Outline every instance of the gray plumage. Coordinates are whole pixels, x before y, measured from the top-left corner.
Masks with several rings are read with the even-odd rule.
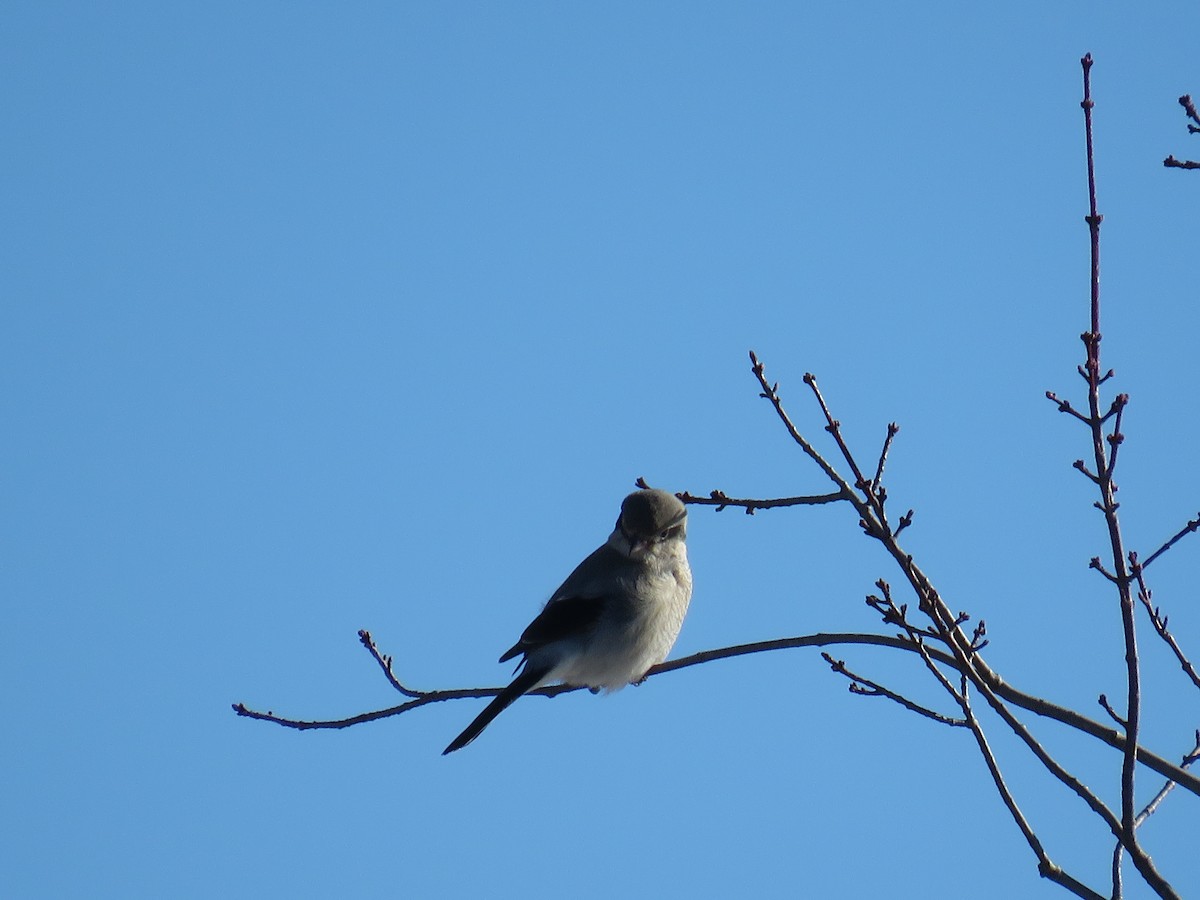
[[[500,713],[523,694],[545,684],[558,682],[611,692],[643,679],[649,668],[665,660],[678,635],[690,601],[693,585],[686,555],[686,507],[674,495],[658,490],[641,490],[626,496],[613,531],[607,541],[580,563],[557,590],[513,647],[500,657],[501,663],[523,654],[517,676],[443,752],[448,754],[469,744]]]

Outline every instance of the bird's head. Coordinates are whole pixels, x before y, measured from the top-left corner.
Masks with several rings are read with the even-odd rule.
[[[610,543],[623,554],[634,560],[641,560],[651,553],[676,541],[682,543],[686,537],[687,510],[684,504],[676,497],[668,492],[654,489],[647,489],[633,492],[624,499]]]

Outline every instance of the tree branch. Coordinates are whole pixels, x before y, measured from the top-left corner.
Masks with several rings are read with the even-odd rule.
[[[878,646],[913,652],[921,652],[906,638],[885,635],[850,633],[817,633],[730,646],[700,652],[659,664],[648,671],[647,678],[719,660],[787,649],[857,644]],[[232,704],[232,709],[240,716],[274,723],[284,727],[301,730],[345,728],[356,724],[388,718],[432,703],[466,699],[482,699],[494,697],[504,688],[478,688],[423,691],[404,686],[402,691],[415,699],[407,703],[341,719],[325,720],[301,720],[255,710],[242,703]],[[985,673],[993,690],[1007,701],[1045,718],[1052,719],[1089,735],[1118,750],[1124,750],[1124,737],[1115,730],[1067,708],[1019,691],[990,670]],[[1140,763],[1174,781],[1200,797],[1200,779],[1140,746],[1137,751]],[[553,697],[584,689],[555,684],[529,692],[530,696]],[[955,660],[950,654],[925,646],[923,651],[938,662],[958,670]]]
[[[971,707],[965,677],[961,696],[964,713],[993,782],[1012,818],[1038,860],[1038,871],[1041,876],[1088,900],[1105,900],[1102,896],[1067,873],[1051,860],[1040,839],[1020,809],[1008,786],[986,736]]]
[[[1187,127],[1190,134],[1200,133],[1200,118],[1197,114],[1197,110],[1190,95],[1184,95],[1178,98],[1179,104],[1184,108],[1186,117],[1197,124],[1193,125],[1189,123]],[[1177,160],[1173,155],[1169,155],[1164,161],[1164,166],[1185,169],[1200,169],[1200,162],[1191,160],[1183,161]]]
[[[1081,105],[1084,110],[1089,210],[1086,220],[1089,229],[1091,256],[1090,288],[1091,298],[1091,328],[1081,336],[1086,348],[1086,369],[1088,388],[1088,403],[1095,469],[1101,498],[1100,507],[1106,522],[1119,601],[1125,650],[1127,693],[1127,704],[1124,718],[1128,742],[1124,752],[1121,777],[1121,838],[1139,869],[1151,884],[1160,881],[1159,887],[1169,887],[1157,874],[1149,871],[1149,860],[1139,851],[1135,830],[1135,751],[1139,735],[1141,702],[1139,665],[1133,599],[1117,508],[1112,472],[1113,461],[1106,452],[1100,409],[1100,346],[1102,338],[1100,324],[1100,229],[1103,219],[1097,208],[1092,116],[1094,103],[1091,97],[1090,75],[1092,59],[1089,53],[1082,60],[1084,97]]]
[[[1151,623],[1159,637],[1169,646],[1185,673],[1196,687],[1200,689],[1200,675],[1173,635],[1168,628],[1168,617],[1162,614],[1158,607],[1152,606],[1151,599],[1152,595],[1143,578],[1144,565],[1138,565],[1136,553],[1130,553],[1131,565],[1139,587],[1138,598],[1149,615]]]
[[[1179,541],[1188,534],[1196,532],[1200,527],[1200,513],[1198,513],[1196,518],[1187,522],[1185,526],[1147,558],[1142,566],[1143,570],[1170,549]]]
[[[1175,781],[1167,780],[1163,786],[1137,816],[1135,822],[1135,827],[1141,827],[1157,810],[1176,785]],[[1119,840],[1114,847],[1112,867],[1113,897],[1120,898],[1122,891],[1121,862],[1124,849],[1123,845]],[[1183,757],[1180,768],[1185,770],[1200,758],[1200,728],[1195,731],[1195,741],[1193,749]]]
[[[844,660],[836,659],[826,652],[822,652],[822,656],[833,671],[846,677],[850,682],[849,688],[851,692],[863,696],[881,696],[892,700],[906,709],[944,725],[955,727],[967,727],[967,720],[960,718],[953,718],[929,709],[877,683],[851,671],[846,666]]]
[[[722,491],[713,489],[707,497],[694,495],[686,491],[674,494],[685,504],[715,507],[718,513],[729,507],[745,508],[747,514],[752,515],[759,509],[769,509],[805,505],[819,505],[841,501],[847,499],[839,492],[826,494],[778,498],[759,499],[749,498],[731,498]],[[638,488],[647,489],[651,486],[640,476],[636,481]]]

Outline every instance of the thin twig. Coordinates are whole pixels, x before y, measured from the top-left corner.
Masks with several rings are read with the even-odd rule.
[[[846,500],[841,493],[835,493],[778,498],[757,499],[753,498],[733,498],[718,490],[713,490],[708,497],[694,495],[686,491],[675,494],[681,501],[689,505],[712,506],[719,512],[728,507],[744,508],[747,514],[753,515],[757,510],[779,508],[804,505],[820,505]],[[637,485],[641,486],[646,483],[639,477]]]
[[[971,677],[971,681],[979,688],[990,706],[1051,774],[1083,800],[1088,807],[1105,821],[1116,836],[1121,834],[1121,824],[1100,798],[1055,759],[1001,700],[982,677]],[[957,637],[962,637],[947,612],[944,602],[929,603],[930,612],[946,631],[952,633],[956,639],[950,641],[950,646],[957,661],[959,669],[969,676],[977,676],[976,666],[983,664],[979,654],[969,654]]]
[[[1200,126],[1200,117],[1190,95],[1185,94],[1178,99],[1179,104],[1184,108],[1186,116],[1191,120],[1196,123],[1196,126]],[[1200,133],[1200,128],[1189,125],[1189,133]]]
[[[1101,693],[1098,698],[1098,703],[1108,714],[1115,723],[1122,728],[1126,728],[1126,722],[1113,708],[1104,693]]]
[[[1184,95],[1178,98],[1178,102],[1184,108],[1186,117],[1197,124],[1188,123],[1187,127],[1190,134],[1200,133],[1200,117],[1190,95]],[[1164,166],[1185,169],[1200,169],[1200,162],[1189,160],[1181,161],[1170,155],[1164,161]]]
[[[1157,607],[1152,605],[1152,594],[1144,579],[1145,564],[1139,565],[1136,553],[1130,552],[1131,568],[1138,584],[1138,598],[1150,618],[1151,623],[1157,634],[1171,649],[1184,672],[1196,687],[1200,689],[1200,674],[1168,628],[1168,617]]]
[[[1121,430],[1121,422],[1124,410],[1128,402],[1128,394],[1119,394],[1114,402],[1115,420],[1112,433],[1106,439],[1111,448],[1109,459],[1109,470],[1110,476],[1115,471],[1119,450],[1124,440],[1124,436]]]
[[[913,625],[907,617],[907,604],[896,604],[891,595],[890,585],[883,579],[879,579],[876,583],[882,594],[881,598],[869,595],[866,602],[882,614],[885,623],[897,625],[904,629],[905,635],[921,657],[927,669],[935,678],[960,708],[967,712],[961,690],[955,688],[934,661],[925,644],[926,637],[944,642],[944,637],[938,632]],[[960,672],[960,676],[965,679],[966,675]]]
[[[841,433],[840,422],[832,416],[823,396],[817,384],[815,375],[806,372],[802,378],[812,391],[826,419],[826,429],[834,438],[846,462],[850,467],[855,477],[855,485],[866,492],[871,483],[863,475],[855,459]]]
[[[1007,784],[1002,772],[984,732],[970,705],[970,696],[968,690],[968,681],[964,675],[961,695],[964,714],[995,786],[1006,808],[1037,858],[1039,875],[1088,900],[1104,900],[1103,896],[1068,874],[1052,861],[1034,830],[1019,807]]]
[[[421,692],[412,690],[401,683],[394,674],[392,667],[392,657],[388,655],[382,655],[378,649],[369,631],[362,629],[357,633],[360,641],[380,667],[392,687],[405,696],[416,699],[425,695]]]
[[[1188,534],[1196,532],[1200,527],[1200,513],[1198,513],[1196,518],[1187,522],[1185,526],[1147,558],[1142,565],[1143,570],[1146,568]]]
[[[1139,827],[1144,824],[1146,820],[1156,812],[1158,808],[1176,785],[1175,781],[1167,780],[1159,791],[1138,815],[1135,824]],[[1195,742],[1192,750],[1182,758],[1180,767],[1186,769],[1200,759],[1200,729],[1195,732]]]
[[[891,445],[894,438],[900,429],[899,425],[893,422],[888,424],[885,440],[878,461],[875,474],[871,484],[871,491],[874,493],[878,492],[883,474],[886,462]]]
[[[1152,799],[1142,810],[1135,819],[1135,827],[1141,827],[1157,810],[1176,785],[1174,781],[1168,779]],[[1124,848],[1121,842],[1117,841],[1113,853],[1112,869],[1113,889],[1113,897],[1118,899],[1121,895],[1121,864]],[[1200,728],[1195,733],[1195,741],[1193,749],[1182,758],[1180,769],[1186,769],[1200,758]]]
[[[752,349],[749,353],[752,364],[752,371],[761,386],[761,396],[772,404],[778,417],[793,440],[818,466],[829,479],[838,487],[840,496],[851,501],[858,509],[860,506],[852,488],[797,429],[784,408],[778,390],[778,384],[772,384],[767,381],[764,367]]]
[[[1072,416],[1084,424],[1090,424],[1089,419],[1085,416],[1073,408],[1069,401],[1061,399],[1052,391],[1046,391],[1045,396],[1057,405],[1060,412],[1066,413]]]
[[[1163,897],[1175,897],[1176,893],[1138,843],[1135,825],[1135,777],[1137,765],[1136,750],[1140,732],[1141,704],[1141,679],[1136,630],[1136,612],[1115,495],[1116,486],[1113,480],[1114,457],[1120,442],[1119,421],[1127,398],[1119,397],[1114,406],[1117,410],[1117,423],[1114,429],[1111,457],[1107,452],[1103,427],[1105,419],[1100,410],[1100,388],[1109,375],[1101,376],[1100,277],[1100,230],[1103,219],[1097,209],[1093,125],[1094,102],[1091,95],[1090,74],[1093,62],[1088,53],[1081,61],[1083,73],[1083,99],[1080,103],[1084,113],[1088,186],[1088,214],[1085,218],[1090,235],[1090,330],[1081,335],[1086,348],[1086,361],[1081,370],[1088,384],[1088,413],[1096,478],[1101,500],[1095,504],[1103,514],[1108,532],[1113,568],[1112,579],[1117,587],[1125,653],[1127,698],[1124,720],[1127,741],[1121,767],[1121,814],[1117,836],[1147,884]]]
[[[965,719],[950,717],[927,708],[873,681],[853,672],[846,667],[844,660],[836,659],[826,652],[822,652],[822,656],[833,671],[846,677],[850,682],[850,691],[861,696],[880,696],[890,699],[907,709],[941,724],[953,727],[967,727],[968,723]]]

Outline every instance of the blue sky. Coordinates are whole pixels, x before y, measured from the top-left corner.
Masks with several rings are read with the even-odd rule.
[[[497,685],[510,671],[494,663],[574,564],[602,540],[635,477],[669,489],[771,497],[828,490],[759,399],[745,354],[757,349],[805,433],[825,437],[800,377],[814,371],[853,445],[872,460],[890,420],[902,424],[889,468],[892,503],[918,512],[904,540],[951,604],[988,620],[991,662],[1013,683],[1103,719],[1095,695],[1123,690],[1118,610],[1087,561],[1105,546],[1092,495],[1069,463],[1088,452],[1085,435],[1041,396],[1047,388],[1077,398],[1088,269],[1079,56],[1095,54],[1106,361],[1132,399],[1118,476],[1129,543],[1148,553],[1200,509],[1195,482],[1196,176],[1160,167],[1163,156],[1200,157],[1175,97],[1200,90],[1196,4],[792,4],[8,4],[0,15],[3,141],[0,349],[5,718],[0,795],[10,823],[2,891],[12,897],[920,896],[1055,897],[996,797],[969,738],[847,691],[813,651],[791,651],[692,668],[603,699],[582,695],[517,703],[467,752],[438,755],[482,704],[452,702],[347,731],[299,733],[233,716],[232,701],[303,718],[337,717],[397,702],[354,636],[369,627],[403,679],[420,688]],[[693,509],[689,540],[697,589],[676,653],[814,631],[881,631],[862,599],[877,578],[900,578],[842,507],[745,514]],[[991,723],[1020,800],[1058,862],[1103,889],[1108,843],[1095,823]],[[1169,758],[1187,751],[1200,704],[1146,628],[1146,743]],[[1194,844],[1200,801],[1180,790],[1144,830],[1155,860],[1184,893],[1200,891]],[[1183,643],[1200,655],[1195,538],[1157,562],[1150,581]],[[1031,722],[1049,746],[1115,803],[1120,759],[1047,722]],[[863,648],[841,650],[851,668],[940,704],[914,661]]]

